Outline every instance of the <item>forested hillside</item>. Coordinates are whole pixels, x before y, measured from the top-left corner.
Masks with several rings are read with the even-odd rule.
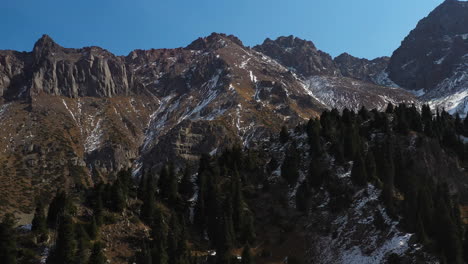
[[[376,260],[388,263],[425,263],[439,260],[443,263],[462,263],[468,256],[468,241],[465,237],[464,206],[468,200],[465,189],[467,180],[463,172],[468,156],[464,140],[468,133],[468,121],[441,111],[433,114],[426,104],[420,112],[415,106],[389,105],[385,112],[362,109],[356,113],[346,109],[341,114],[336,110],[322,112],[322,116],[294,128],[283,127],[280,134],[259,143],[257,148],[232,147],[217,154],[202,156],[197,166],[176,168],[170,161],[156,173],[143,169],[144,173],[138,178],[132,177],[130,170],[123,170],[106,182],[102,181],[89,188],[80,188],[36,198],[36,208],[32,225],[15,228],[15,219],[8,214],[1,223],[0,258],[6,263],[105,263],[107,259],[114,263],[275,263],[287,260],[294,263],[326,263],[352,247],[355,240],[366,241],[371,238],[375,241],[398,239],[397,245],[375,243],[374,248],[362,250],[349,263],[360,259],[364,264],[369,256],[378,256]],[[327,239],[340,246],[333,256],[322,250],[315,241]]]

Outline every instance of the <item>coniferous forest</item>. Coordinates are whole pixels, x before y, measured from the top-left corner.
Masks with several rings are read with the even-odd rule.
[[[170,161],[156,170],[146,170],[138,177],[133,177],[130,169],[120,171],[109,182],[97,182],[93,187],[58,191],[48,199],[38,199],[30,230],[16,228],[14,216],[6,215],[0,225],[0,259],[3,264],[26,263],[84,263],[88,264],[107,263],[106,248],[109,242],[104,231],[119,222],[125,222],[124,230],[139,227],[136,235],[125,237],[131,248],[126,263],[152,264],[231,263],[266,263],[275,257],[275,248],[289,247],[288,236],[298,232],[294,223],[312,219],[320,201],[319,193],[327,193],[329,201],[325,206],[330,212],[338,214],[350,210],[354,195],[368,186],[375,186],[380,192],[378,199],[386,213],[404,231],[413,234],[412,243],[418,244],[443,263],[462,263],[468,260],[468,229],[463,220],[461,205],[468,197],[455,183],[456,177],[448,164],[464,167],[468,165],[468,146],[463,142],[468,136],[468,120],[423,105],[420,110],[415,106],[389,104],[384,112],[362,108],[357,113],[346,109],[340,113],[335,109],[294,128],[283,127],[279,133],[255,148],[249,149],[236,145],[216,155],[203,154],[196,166],[175,167]],[[309,254],[288,255],[288,263],[308,263]],[[376,217],[368,225],[384,230],[386,224],[377,210]],[[403,257],[394,254],[387,258],[388,263],[405,263]],[[337,167],[347,168],[349,172],[344,181],[336,172]],[[268,230],[282,230],[277,238]],[[287,197],[292,189],[295,193]]]

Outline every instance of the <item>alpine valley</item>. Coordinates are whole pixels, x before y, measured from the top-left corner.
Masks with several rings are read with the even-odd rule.
[[[0,49],[0,218],[0,263],[126,263],[149,264],[230,263],[344,263],[468,263],[468,130],[468,21],[468,2],[446,0],[412,30],[392,56],[366,60],[345,53],[334,58],[315,47],[312,42],[292,36],[267,39],[260,45],[248,48],[235,36],[217,33],[197,39],[184,48],[135,50],[126,56],[117,56],[101,47],[65,48],[45,34],[35,43],[31,53]]]

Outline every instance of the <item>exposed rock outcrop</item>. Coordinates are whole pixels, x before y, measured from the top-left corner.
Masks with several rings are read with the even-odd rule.
[[[389,68],[390,78],[400,86],[412,90],[417,90],[424,89],[426,92],[436,88],[443,80],[450,77],[464,55],[468,53],[468,3],[459,1],[447,0],[440,5],[425,18],[420,21],[415,29],[410,32],[408,36],[404,39],[401,45],[393,54],[390,61]]]
[[[328,75],[337,76],[341,75],[330,55],[322,51],[318,50],[312,42],[300,39],[293,36],[286,37],[280,37],[275,40],[267,39],[260,45],[255,46],[254,49],[267,55],[275,59],[282,64],[287,67],[306,77],[314,75]]]

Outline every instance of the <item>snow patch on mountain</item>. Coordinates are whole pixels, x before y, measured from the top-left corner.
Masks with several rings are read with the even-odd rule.
[[[85,146],[85,151],[86,153],[90,153],[99,148],[102,142],[103,132],[102,128],[101,130],[102,119],[99,119],[96,125],[89,136],[86,138],[84,148]]]
[[[252,71],[249,71],[250,77],[251,82],[256,83],[257,82],[257,78],[253,73]]]
[[[83,135],[83,128],[78,118],[76,118],[75,114],[71,111],[66,102],[65,99],[62,99],[62,101],[66,109],[70,114],[72,118],[75,122],[77,126],[78,126],[80,130],[80,134]],[[79,99],[78,101],[78,106],[79,114],[81,114],[81,107]]]
[[[416,60],[411,60],[400,67],[403,69],[405,69],[410,65],[416,62],[414,61]]]
[[[312,210],[320,210],[322,215],[327,215],[333,219],[331,224],[332,234],[317,236],[317,247],[315,251],[319,254],[314,258],[315,263],[367,264],[380,263],[384,263],[391,254],[402,255],[406,256],[410,253],[414,253],[421,249],[421,245],[411,243],[411,239],[414,234],[402,232],[398,227],[399,221],[391,219],[382,205],[379,200],[382,191],[369,183],[367,187],[359,191],[354,196],[353,202],[349,209],[334,217],[327,210],[328,206],[323,204]],[[376,228],[374,224],[377,214],[383,220],[385,227],[381,230]],[[327,201],[326,195],[323,200]]]
[[[434,64],[441,65],[444,61],[446,57],[447,56],[444,56],[439,59],[435,61],[434,60]]]
[[[422,98],[433,108],[442,108],[452,114],[457,113],[464,115],[468,114],[468,71],[466,70],[468,67],[468,56],[466,55],[462,57],[462,62],[457,67],[451,76],[445,79],[440,83],[439,83],[435,89],[426,94]]]
[[[417,90],[409,90],[409,92],[410,92],[416,96],[419,97],[423,96],[425,94],[425,90],[424,89],[421,89]]]
[[[465,91],[461,91],[451,95],[433,100],[429,101],[429,105],[433,108],[442,108],[452,114],[457,113],[459,113],[464,114],[468,112],[467,101],[468,103],[468,92],[466,89]]]
[[[336,85],[334,84],[332,79],[321,76],[314,76],[308,79],[307,79],[305,83],[312,95],[316,98],[326,106],[330,108],[335,108],[342,109],[347,108],[356,110],[360,107],[360,103],[355,96],[350,94],[344,93],[346,91],[339,91],[339,89],[335,89]]]
[[[146,151],[150,149],[153,145],[153,144],[158,132],[156,129],[160,124],[159,114],[164,113],[169,104],[169,103],[175,96],[175,94],[172,94],[165,97],[160,100],[160,104],[157,110],[151,114],[145,135],[142,147],[142,151]]]
[[[390,79],[388,72],[384,70],[384,71],[381,72],[372,77],[372,79],[376,84],[389,87],[393,87],[400,88],[400,86],[399,86]]]

